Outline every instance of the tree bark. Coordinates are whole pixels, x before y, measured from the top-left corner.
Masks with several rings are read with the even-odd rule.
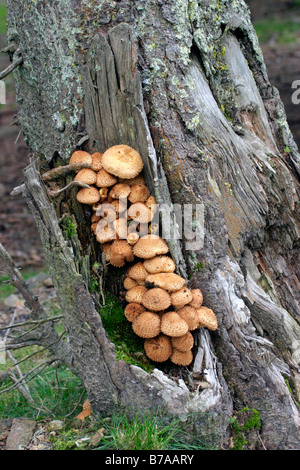
[[[299,449],[300,350],[299,303],[299,154],[288,127],[284,110],[277,90],[270,84],[248,9],[242,1],[214,0],[209,2],[136,0],[132,2],[87,2],[76,0],[39,1],[35,2],[8,0],[8,42],[16,44],[24,62],[15,71],[20,122],[32,156],[31,163],[25,171],[25,193],[40,232],[53,280],[63,312],[75,369],[84,382],[94,411],[110,410],[117,404],[142,409],[159,407],[172,415],[195,416],[195,430],[209,441],[228,447],[230,431],[230,417],[245,406],[258,410],[262,424],[260,438],[266,449]],[[158,368],[151,374],[116,359],[113,346],[108,340],[92,297],[88,290],[89,258],[100,258],[87,227],[88,212],[77,206],[74,187],[64,196],[50,200],[40,174],[58,165],[65,165],[76,148],[100,152],[117,143],[125,143],[136,148],[144,158],[146,182],[160,204],[203,204],[205,208],[205,244],[192,251],[188,249],[187,240],[169,239],[169,246],[179,273],[188,279],[191,287],[202,287],[205,303],[217,313],[219,328],[212,334],[202,328],[197,336],[197,354],[192,368],[193,376],[205,372],[206,386],[193,392],[182,382],[176,383]],[[76,217],[78,240],[72,245],[63,237],[61,220],[70,214]],[[67,176],[61,186],[71,181]]]

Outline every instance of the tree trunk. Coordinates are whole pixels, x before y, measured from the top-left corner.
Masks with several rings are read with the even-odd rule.
[[[299,255],[299,184],[300,160],[296,145],[290,133],[278,92],[270,84],[248,9],[242,0],[197,2],[191,0],[83,2],[79,0],[27,1],[8,0],[8,42],[15,43],[24,63],[15,70],[20,123],[32,155],[31,162],[25,172],[25,194],[36,220],[63,313],[75,370],[83,380],[95,412],[104,412],[118,405],[133,406],[136,410],[161,408],[171,415],[194,416],[195,430],[207,440],[228,447],[230,432],[230,417],[245,406],[258,410],[261,419],[260,440],[266,449],[300,449],[298,403],[300,398]],[[100,257],[87,225],[90,213],[77,205],[75,188],[50,201],[40,173],[66,163],[76,148],[103,152],[108,146],[125,143],[137,149],[144,159],[146,182],[160,204],[204,204],[205,233],[203,246],[190,250],[186,240],[169,239],[170,250],[180,274],[188,279],[190,287],[201,287],[206,304],[216,312],[219,324],[217,331],[198,330],[196,356],[191,370],[193,378],[204,372],[206,384],[195,391],[182,381],[176,382],[159,369],[149,374],[137,367],[116,360],[113,347],[104,330],[93,298],[88,289],[90,262]],[[71,215],[76,218],[78,240],[72,243],[63,236],[63,219]]]

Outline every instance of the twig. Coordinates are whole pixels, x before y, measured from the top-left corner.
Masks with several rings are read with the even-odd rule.
[[[74,163],[67,165],[58,167],[50,170],[42,174],[41,177],[42,178],[44,182],[50,182],[61,177],[63,177],[72,172],[76,172],[82,169],[87,168],[91,168],[91,164],[87,163]]]
[[[22,379],[17,380],[14,384],[9,387],[8,387],[5,389],[0,390],[0,394],[10,391],[16,388],[17,388],[18,384],[24,380],[25,378],[30,377],[29,379],[27,380],[32,380],[34,377],[40,373],[41,373],[41,371],[36,373],[33,377],[31,377],[29,376],[38,369],[43,366],[43,367],[42,371],[53,362],[57,359],[52,359],[50,360],[46,360],[42,362],[36,366],[23,376]]]
[[[73,186],[77,186],[83,188],[89,188],[91,187],[87,184],[74,180],[69,183],[69,184],[62,188],[58,190],[52,190],[48,189],[47,191],[50,197],[56,197]]]
[[[56,315],[58,316],[54,316],[47,318],[39,320],[30,320],[23,322],[19,323],[15,323],[15,324],[0,328],[0,331],[3,330],[14,328],[22,326],[26,326],[31,324],[38,325],[38,326],[44,323],[51,321],[55,321],[60,319],[64,317],[61,315]]]
[[[70,413],[64,416],[66,418],[67,418],[72,415],[75,411],[76,409],[79,405],[83,396],[86,391],[85,388],[84,388],[80,396],[78,401],[77,402],[75,406]]]
[[[17,59],[10,65],[4,70],[1,72],[0,73],[0,80],[4,79],[7,75],[8,75],[20,65],[23,63],[23,59],[21,56]]]
[[[13,189],[10,194],[13,198],[14,197],[18,195],[23,193],[25,189],[25,184],[22,184],[18,186]]]

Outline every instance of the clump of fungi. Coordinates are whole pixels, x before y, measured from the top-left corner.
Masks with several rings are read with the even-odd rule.
[[[211,330],[216,330],[218,325],[216,316],[210,308],[203,306],[203,296],[200,289],[191,289],[186,286],[186,280],[177,274],[174,261],[169,255],[169,246],[157,233],[157,223],[153,223],[153,218],[157,208],[155,198],[150,192],[141,173],[143,169],[143,161],[138,152],[127,145],[115,145],[102,154],[98,152],[92,154],[82,151],[76,151],[71,155],[70,163],[88,163],[90,167],[79,171],[74,179],[88,185],[77,192],[77,201],[92,206],[91,228],[105,256],[106,262],[116,267],[122,267],[127,263],[131,263],[124,280],[125,297],[127,304],[124,311],[125,318],[131,323],[134,333],[144,339],[145,354],[153,361],[160,363],[169,360],[174,364],[188,366],[193,360],[194,338],[192,332],[200,328],[205,327]]]

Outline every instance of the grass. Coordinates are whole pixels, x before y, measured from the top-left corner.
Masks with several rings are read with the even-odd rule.
[[[254,26],[261,44],[264,44],[268,42],[273,38],[277,44],[288,44],[296,42],[300,37],[300,18],[296,16],[295,18],[290,18],[282,19],[275,17],[262,20],[255,23]]]
[[[6,32],[6,5],[2,3],[0,3],[0,34],[5,34]]]
[[[16,289],[13,285],[11,285],[9,276],[5,275],[0,275],[0,301],[4,299],[6,297],[18,291]],[[29,267],[21,271],[22,277],[23,277],[25,281],[35,276],[41,272],[46,272],[44,267],[39,268],[41,269],[34,268]]]

